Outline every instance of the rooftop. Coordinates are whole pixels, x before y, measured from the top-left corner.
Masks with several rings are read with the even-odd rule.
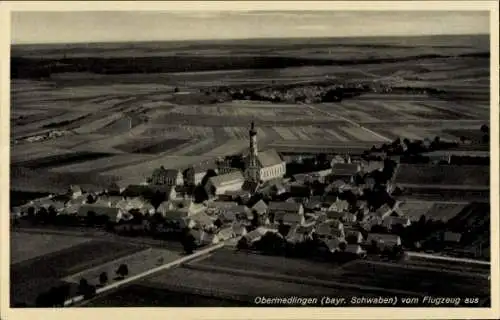
[[[282,163],[283,161],[280,156],[275,149],[270,149],[268,150],[262,151],[258,153],[257,161],[259,162],[260,166],[264,167],[268,167],[276,165]]]
[[[209,181],[211,181],[212,185],[217,188],[218,187],[235,183],[244,183],[245,179],[241,171],[236,171],[216,176],[210,178]]]

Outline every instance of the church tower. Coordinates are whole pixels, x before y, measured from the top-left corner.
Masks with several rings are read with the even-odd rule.
[[[249,131],[249,149],[248,162],[247,175],[249,180],[253,182],[259,182],[259,168],[257,164],[258,151],[257,140],[257,131],[256,133],[254,122],[252,121],[250,130]]]

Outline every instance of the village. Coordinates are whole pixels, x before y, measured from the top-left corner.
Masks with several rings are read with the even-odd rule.
[[[425,206],[413,207],[395,195],[402,193],[405,185],[398,177],[419,164],[399,164],[402,158],[397,154],[416,147],[407,139],[399,139],[390,146],[385,145],[380,149],[374,148],[363,156],[338,155],[328,156],[321,154],[308,159],[297,157],[289,164],[273,149],[259,151],[257,143],[257,132],[252,122],[249,134],[250,145],[247,154],[230,156],[197,164],[181,170],[162,167],[153,170],[150,178],[138,185],[121,186],[114,184],[102,189],[72,185],[67,194],[50,196],[34,200],[12,209],[15,226],[27,221],[35,225],[82,226],[103,228],[107,231],[129,236],[149,236],[182,242],[185,252],[191,253],[198,248],[223,242],[231,243],[239,250],[251,250],[267,254],[334,259],[355,259],[369,256],[399,259],[404,258],[404,250],[436,252],[461,244],[462,233],[445,228],[445,222],[438,217],[426,217]],[[424,170],[445,164],[459,175],[461,166],[451,164],[451,154],[443,159],[443,151],[435,150],[426,154],[431,161],[419,169]],[[438,149],[439,140],[418,143],[423,150]],[[433,152],[440,153],[438,158],[432,156]],[[409,189],[414,190],[416,185],[408,185]],[[287,173],[287,167],[294,171]]]

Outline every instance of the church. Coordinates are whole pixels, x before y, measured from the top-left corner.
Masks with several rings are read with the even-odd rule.
[[[253,120],[249,132],[249,141],[250,139],[249,151],[245,159],[245,177],[247,181],[258,183],[267,181],[279,178],[283,178],[286,172],[286,164],[275,149],[271,149],[260,152],[259,153],[257,141],[257,133]]]

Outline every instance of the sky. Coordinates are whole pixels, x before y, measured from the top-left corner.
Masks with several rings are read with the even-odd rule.
[[[489,12],[485,11],[369,11],[248,11],[201,11],[155,12],[107,11],[25,12],[12,12],[11,42],[15,44],[100,42],[146,41],[197,40],[268,38],[351,37],[362,36],[396,36],[450,34],[489,34]]]

